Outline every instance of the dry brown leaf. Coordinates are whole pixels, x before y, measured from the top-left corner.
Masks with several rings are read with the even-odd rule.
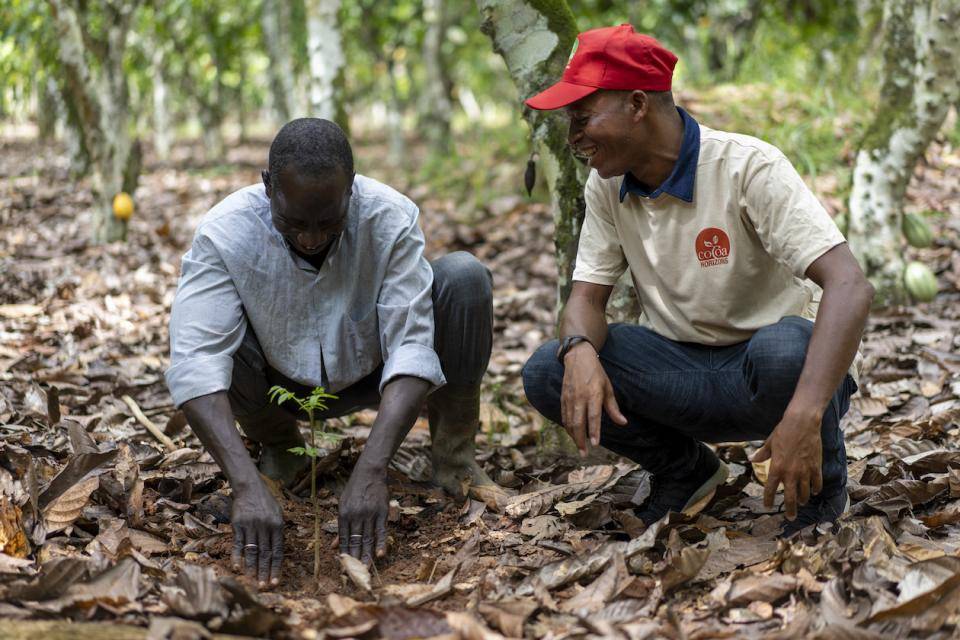
[[[15,558],[26,558],[30,551],[30,546],[23,525],[22,510],[5,496],[0,495],[0,552]]]
[[[523,628],[527,619],[539,606],[535,600],[529,598],[521,599],[500,601],[495,603],[481,602],[478,607],[478,612],[492,625],[509,637],[524,637]]]
[[[797,579],[793,576],[780,573],[774,573],[770,575],[753,575],[744,577],[734,582],[726,596],[727,604],[734,606],[743,606],[753,602],[775,603],[795,590],[798,584]]]
[[[441,578],[428,592],[414,596],[405,601],[407,605],[413,607],[417,607],[431,601],[445,596],[451,592],[453,587],[453,581],[460,565],[457,565]]]
[[[45,525],[48,533],[56,532],[72,524],[80,515],[82,511],[89,501],[91,494],[99,487],[99,478],[95,476],[90,476],[74,485],[46,507],[43,511]]]
[[[575,613],[580,616],[585,616],[601,609],[625,588],[630,578],[622,553],[615,553],[612,560],[604,572],[588,586],[571,598],[560,604],[560,611]]]
[[[673,554],[668,558],[666,567],[659,574],[662,590],[666,593],[696,577],[701,569],[705,564],[711,553],[709,548],[700,549],[692,547],[684,547],[677,553]]]
[[[876,417],[884,415],[888,412],[887,403],[878,398],[863,396],[859,396],[850,400],[851,407],[859,410],[864,417]]]
[[[344,572],[357,587],[366,592],[372,592],[372,587],[370,571],[364,562],[348,554],[340,553],[338,557],[341,567]]]

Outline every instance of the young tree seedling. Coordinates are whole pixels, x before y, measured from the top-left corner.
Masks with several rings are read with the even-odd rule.
[[[323,387],[316,386],[307,397],[301,397],[281,386],[275,385],[269,390],[268,395],[270,401],[281,405],[289,400],[294,401],[301,411],[307,414],[310,426],[310,442],[303,447],[295,447],[288,450],[293,453],[308,456],[311,461],[311,499],[314,515],[314,576],[315,580],[319,578],[320,555],[320,520],[316,486],[316,461],[320,451],[317,446],[318,435],[322,444],[334,443],[341,439],[342,435],[326,431],[323,421],[317,422],[316,414],[327,409],[326,400],[337,400],[337,396],[326,393]]]

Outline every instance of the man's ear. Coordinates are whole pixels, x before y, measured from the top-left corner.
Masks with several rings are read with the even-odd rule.
[[[628,99],[633,110],[634,121],[636,121],[645,117],[649,111],[650,105],[650,99],[646,92],[642,90],[635,90],[630,93]]]
[[[265,189],[266,194],[268,198],[272,197],[271,175],[268,170],[261,170],[261,176]]]

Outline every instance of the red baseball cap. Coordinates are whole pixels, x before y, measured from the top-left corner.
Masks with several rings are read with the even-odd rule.
[[[600,89],[666,91],[671,89],[673,71],[678,57],[649,35],[636,33],[631,25],[623,24],[619,26],[593,29],[579,34],[570,59],[560,81],[524,102],[531,108],[541,110],[558,109],[574,102]]]

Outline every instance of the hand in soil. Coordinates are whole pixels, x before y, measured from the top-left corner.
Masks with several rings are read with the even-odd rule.
[[[386,525],[389,508],[389,493],[384,472],[369,470],[357,466],[352,474],[340,498],[339,511],[339,525],[340,551],[362,560],[368,564],[372,562],[374,552],[379,559],[386,555],[387,539]]]
[[[232,559],[234,570],[239,571],[242,559],[245,572],[249,577],[257,576],[260,588],[279,583],[281,563],[283,556],[283,518],[280,506],[265,485],[261,481],[249,488],[236,490],[231,519],[234,530],[234,545]]]

